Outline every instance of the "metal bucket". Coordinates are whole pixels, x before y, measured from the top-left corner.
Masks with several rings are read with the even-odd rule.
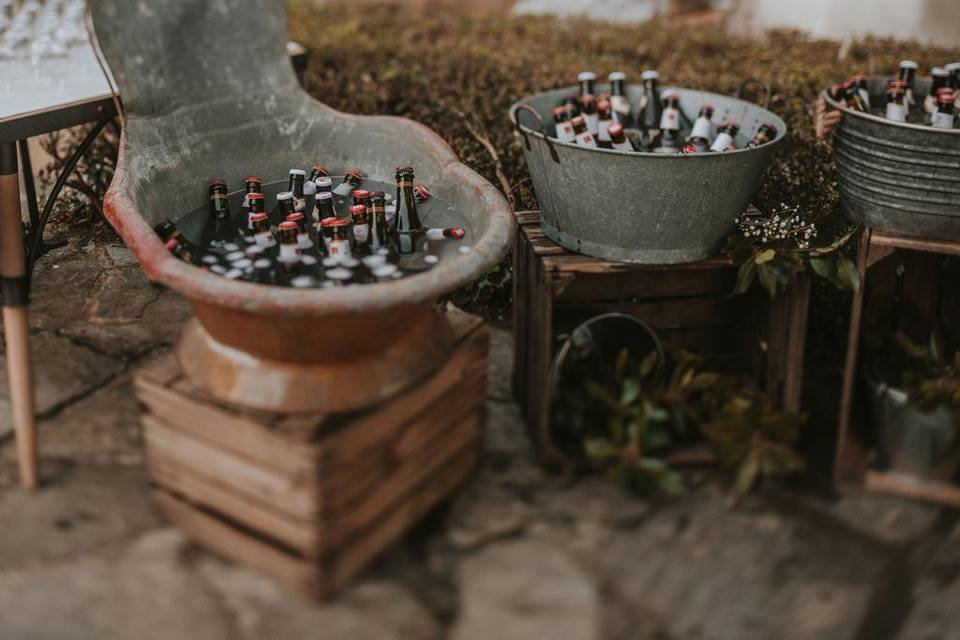
[[[588,148],[546,137],[554,134],[550,112],[565,96],[577,93],[577,87],[567,87],[527,97],[511,107],[511,117],[524,141],[524,154],[540,207],[542,226],[546,237],[571,250],[608,260],[653,264],[683,263],[715,256],[724,238],[734,229],[734,219],[745,210],[755,193],[775,147],[787,133],[784,121],[768,110],[741,99],[688,89],[671,88],[679,93],[684,118],[691,123],[704,103],[715,106],[714,121],[737,120],[742,126],[737,138],[738,151],[692,155],[625,152]],[[773,142],[754,148],[744,148],[760,124],[773,123],[779,133]],[[642,86],[631,85],[626,88],[632,104],[641,104]],[[609,91],[609,86],[599,85],[598,92]]]
[[[835,130],[833,143],[843,212],[850,220],[897,234],[935,239],[960,239],[960,130],[937,129],[926,125],[893,122],[882,117],[842,107],[823,92],[827,104],[844,112],[845,116]],[[890,77],[875,77],[867,80],[872,105],[883,104]],[[930,79],[917,79],[915,88],[918,96],[925,96],[930,86]]]

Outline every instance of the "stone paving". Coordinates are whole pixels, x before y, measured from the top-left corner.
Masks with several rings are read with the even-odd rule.
[[[740,640],[764,639],[960,640],[960,529],[955,515],[924,506],[855,493],[833,502],[790,494],[762,494],[733,509],[720,485],[705,475],[689,497],[662,506],[636,499],[595,478],[572,482],[543,475],[536,466],[518,411],[510,399],[511,339],[507,330],[494,331],[485,459],[476,476],[450,503],[438,509],[334,601],[322,606],[282,592],[267,580],[223,562],[192,545],[162,521],[149,502],[130,376],[139,365],[167,351],[189,309],[176,294],[150,285],[122,245],[104,233],[78,239],[45,258],[36,275],[33,317],[44,488],[32,495],[17,489],[7,406],[0,410],[0,507],[0,636],[3,640],[250,639],[278,638],[375,639]]]

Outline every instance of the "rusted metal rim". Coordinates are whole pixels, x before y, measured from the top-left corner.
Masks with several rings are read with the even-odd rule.
[[[427,127],[408,119],[390,116],[358,116],[341,113],[323,105],[343,118],[375,122],[388,122],[395,128],[413,129],[397,134],[418,136],[428,139],[440,160],[444,176],[473,190],[478,206],[488,212],[488,224],[484,233],[471,246],[470,252],[452,257],[430,271],[393,282],[320,290],[306,291],[228,280],[186,264],[172,256],[165,248],[147,221],[141,214],[129,192],[130,178],[126,161],[126,138],[122,133],[116,172],[105,199],[105,215],[136,256],[150,279],[170,287],[187,296],[246,311],[298,316],[335,313],[346,313],[416,304],[430,301],[478,279],[504,257],[512,243],[514,229],[512,213],[504,196],[478,174],[460,162],[452,150],[441,137]]]

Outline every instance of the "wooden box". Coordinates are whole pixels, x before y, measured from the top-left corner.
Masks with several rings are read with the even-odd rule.
[[[173,355],[161,360],[137,374],[135,391],[144,407],[142,422],[148,468],[157,502],[171,522],[195,542],[224,557],[276,579],[287,588],[321,599],[333,594],[467,478],[479,458],[487,392],[488,332],[480,319],[458,312],[449,312],[457,337],[456,348],[442,367],[422,383],[372,408],[341,415],[278,415],[237,409],[200,395],[182,375]]]
[[[703,355],[714,366],[731,370],[752,371],[762,386],[787,410],[800,409],[810,279],[803,273],[788,292],[780,292],[773,301],[758,287],[743,295],[733,295],[738,267],[725,258],[673,265],[645,265],[611,262],[571,252],[547,239],[541,230],[538,211],[515,213],[519,227],[514,252],[514,310],[515,352],[514,391],[544,462],[556,462],[561,458],[550,442],[550,373],[554,355],[571,330],[582,322],[598,314],[615,311],[630,314],[646,322],[668,347],[686,349]]]

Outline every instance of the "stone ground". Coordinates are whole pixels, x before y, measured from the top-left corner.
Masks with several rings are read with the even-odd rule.
[[[281,592],[268,581],[195,548],[162,521],[149,502],[130,374],[138,367],[167,350],[189,310],[177,294],[151,286],[124,248],[104,233],[77,239],[46,257],[36,272],[33,318],[44,488],[32,495],[17,489],[7,406],[0,407],[0,636],[3,640],[222,639],[300,638],[502,640],[533,638],[635,640],[753,639],[960,640],[960,527],[955,516],[924,506],[853,493],[833,502],[790,494],[763,495],[732,509],[721,487],[706,475],[690,497],[661,506],[638,500],[594,478],[567,483],[538,471],[509,389],[511,338],[507,329],[494,332],[485,459],[472,482],[391,550],[334,602],[321,606]]]

